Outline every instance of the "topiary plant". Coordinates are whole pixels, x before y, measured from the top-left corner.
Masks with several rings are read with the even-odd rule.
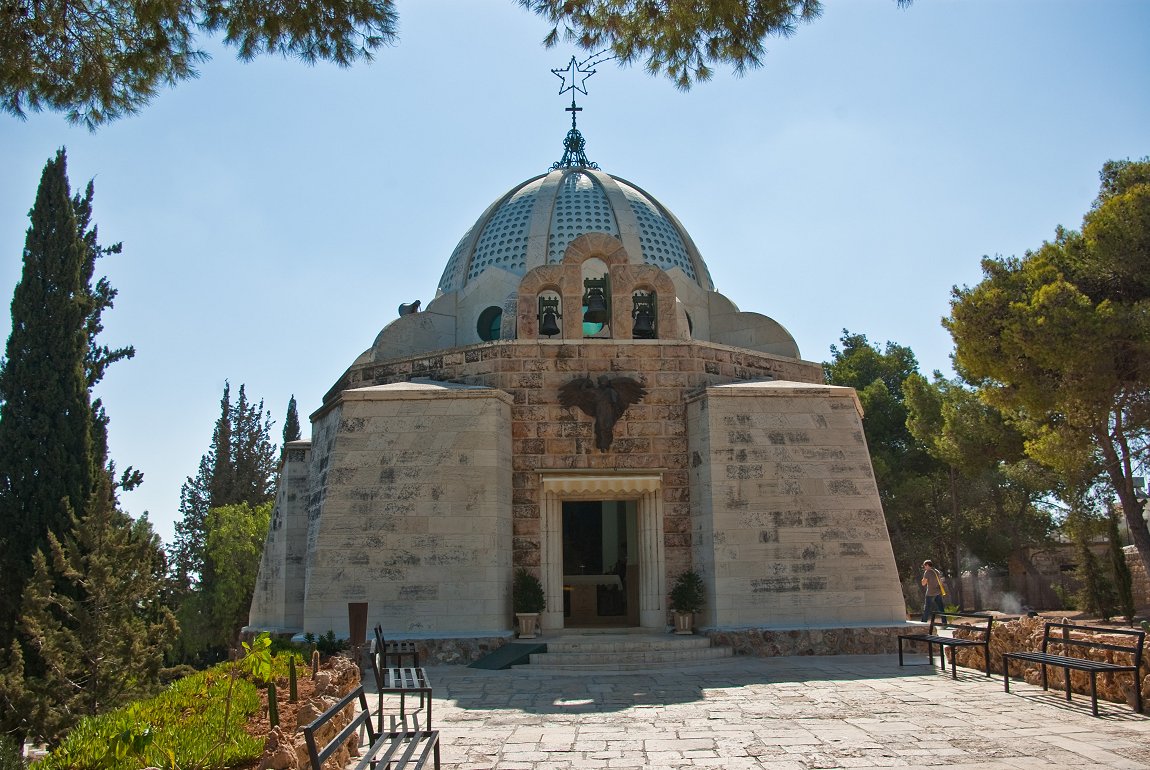
[[[693,570],[687,570],[677,577],[670,593],[670,604],[673,611],[686,614],[692,614],[700,611],[705,603],[704,583],[700,575]]]
[[[513,608],[515,613],[540,613],[545,609],[546,603],[545,595],[540,581],[525,569],[521,567],[515,573],[513,584]]]

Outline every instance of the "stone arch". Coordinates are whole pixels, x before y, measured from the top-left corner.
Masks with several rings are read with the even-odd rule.
[[[583,295],[582,266],[588,259],[596,258],[607,264],[611,293],[611,329],[613,339],[632,339],[632,294],[636,286],[650,287],[657,295],[657,314],[656,325],[660,339],[681,339],[679,318],[676,312],[677,297],[673,280],[662,270],[649,264],[632,262],[627,251],[620,240],[606,233],[597,232],[581,235],[569,244],[561,263],[540,266],[528,271],[519,284],[517,310],[517,335],[519,339],[539,339],[538,296],[542,291],[554,290],[561,296],[561,339],[583,340],[581,309]]]

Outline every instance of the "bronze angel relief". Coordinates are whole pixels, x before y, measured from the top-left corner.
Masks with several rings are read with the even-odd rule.
[[[612,444],[614,426],[629,406],[642,400],[648,391],[637,381],[628,377],[610,377],[599,374],[597,385],[588,377],[579,377],[561,386],[558,392],[561,405],[568,408],[576,407],[594,419],[595,443],[599,451],[606,452]]]

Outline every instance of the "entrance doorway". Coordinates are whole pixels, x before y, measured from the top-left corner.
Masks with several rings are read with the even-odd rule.
[[[638,550],[628,545],[638,542],[637,500],[566,500],[562,502],[563,614],[565,627],[626,627],[639,625],[639,577]]]
[[[541,578],[546,598],[546,608],[540,618],[544,631],[555,631],[576,625],[573,618],[569,623],[564,612],[566,585],[587,580],[584,576],[570,583],[563,578],[569,574],[564,565],[564,508],[566,504],[586,502],[598,507],[601,523],[604,504],[634,511],[634,524],[627,524],[627,610],[637,607],[639,628],[665,631],[667,624],[662,485],[661,471],[631,473],[615,471],[545,471],[540,473],[542,498],[540,502],[541,527],[539,540]],[[609,568],[623,539],[616,534],[615,551],[599,557],[599,569]],[[618,616],[608,616],[618,625],[634,624],[632,615],[622,622]],[[602,534],[600,530],[599,552],[603,553]]]

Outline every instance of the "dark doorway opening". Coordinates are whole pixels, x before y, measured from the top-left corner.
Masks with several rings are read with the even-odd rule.
[[[638,572],[637,549],[632,545],[638,542],[636,501],[571,500],[562,502],[563,540],[564,622],[565,627],[625,627],[638,625]]]

